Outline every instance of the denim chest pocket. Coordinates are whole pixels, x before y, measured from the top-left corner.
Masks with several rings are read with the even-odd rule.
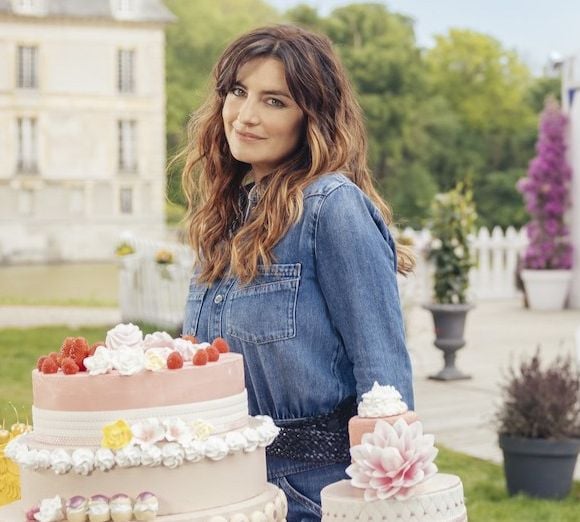
[[[199,319],[204,297],[208,289],[207,285],[203,284],[197,282],[197,277],[194,275],[191,280],[186,304],[183,327],[183,331],[185,335],[197,335]]]
[[[227,312],[227,334],[247,342],[258,344],[263,344],[292,338],[296,336],[296,304],[300,279],[301,263],[294,264],[273,264],[267,267],[258,265],[258,276],[250,283],[246,285],[236,284],[229,295],[229,306]]]

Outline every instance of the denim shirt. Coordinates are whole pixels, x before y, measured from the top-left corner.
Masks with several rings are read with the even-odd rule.
[[[396,259],[394,242],[377,208],[361,190],[343,175],[332,173],[320,177],[304,189],[303,214],[274,248],[274,263],[267,267],[259,265],[258,276],[248,284],[242,284],[236,277],[225,277],[210,286],[198,283],[194,274],[191,283],[186,307],[183,332],[209,342],[218,336],[225,337],[233,352],[243,353],[250,414],[269,415],[282,426],[285,420],[297,420],[331,412],[347,397],[355,395],[359,401],[362,394],[371,389],[374,382],[396,386],[409,408],[413,408],[412,372],[406,345],[396,278]]]

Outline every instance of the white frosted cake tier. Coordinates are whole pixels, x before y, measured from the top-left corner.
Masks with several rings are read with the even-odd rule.
[[[101,441],[103,426],[121,419],[130,424],[136,423],[151,418],[155,418],[161,421],[174,418],[179,418],[185,422],[189,422],[201,419],[212,424],[215,429],[215,433],[222,433],[232,430],[245,427],[248,421],[247,393],[245,389],[236,395],[210,400],[154,407],[97,411],[60,411],[40,409],[36,407],[32,408],[34,430],[33,437],[35,442],[53,446],[68,447],[99,446]]]
[[[287,513],[287,500],[283,492],[277,487],[271,484],[267,484],[265,489],[260,495],[244,501],[224,507],[192,513],[186,513],[179,515],[161,516],[156,518],[156,522],[235,522],[250,521],[285,522]]]
[[[462,484],[458,476],[447,474],[438,474],[416,486],[414,496],[406,500],[386,500],[364,501],[364,490],[352,487],[349,480],[345,480],[331,484],[323,489],[321,493],[322,511],[322,522],[329,522],[339,520],[365,522],[467,522],[467,517]]]
[[[171,515],[162,515],[155,518],[156,522],[229,522],[252,521],[285,522],[287,513],[287,500],[283,492],[273,484],[266,484],[263,492],[254,497],[237,503],[219,507],[214,509]],[[28,508],[23,501],[18,501],[0,509],[0,522],[19,522],[25,520],[25,513]]]
[[[237,503],[260,495],[266,489],[265,454],[264,448],[259,448],[252,452],[239,452],[218,461],[206,459],[193,463],[187,462],[177,468],[171,469],[163,466],[153,467],[117,468],[109,472],[93,471],[88,477],[75,474],[56,475],[51,471],[32,471],[21,468],[21,498],[27,505],[27,509],[38,503],[40,499],[49,498],[58,495],[66,499],[78,495],[89,497],[99,493],[109,497],[122,492],[134,498],[143,491],[153,491],[159,500],[159,515],[178,514],[211,509]]]

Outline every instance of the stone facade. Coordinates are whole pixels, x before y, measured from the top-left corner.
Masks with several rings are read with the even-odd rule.
[[[0,0],[0,262],[107,260],[112,258],[121,233],[128,230],[140,237],[160,238],[164,235],[165,153],[165,103],[164,26],[174,18],[161,2],[153,0]]]

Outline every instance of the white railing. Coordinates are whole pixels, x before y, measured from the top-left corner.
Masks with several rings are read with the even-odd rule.
[[[125,235],[122,239],[133,248],[134,253],[119,258],[121,265],[119,287],[119,303],[123,322],[141,321],[166,328],[176,328],[181,326],[186,301],[193,262],[193,254],[189,247],[176,243],[138,239]],[[156,254],[162,249],[172,253],[174,261],[170,264],[160,264],[156,262]]]
[[[123,321],[142,321],[169,328],[179,327],[182,321],[194,257],[190,248],[179,243],[141,240],[126,235],[123,239],[133,247],[135,253],[121,258],[119,300]],[[519,294],[516,284],[516,272],[518,256],[528,243],[524,230],[517,231],[511,226],[504,232],[496,226],[490,234],[488,228],[481,228],[471,241],[471,249],[478,265],[470,272],[470,301],[514,298]],[[398,277],[401,295],[406,304],[424,303],[431,300],[432,290],[432,266],[424,257],[431,238],[429,230],[415,231],[407,228],[403,234],[412,239],[417,255],[417,266],[414,274],[406,278]],[[173,255],[173,264],[159,265],[155,259],[158,250],[169,250]]]

